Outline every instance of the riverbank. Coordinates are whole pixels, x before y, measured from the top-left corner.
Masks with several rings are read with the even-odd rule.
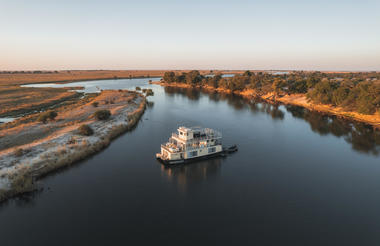
[[[102,92],[97,96],[81,104],[66,106],[56,109],[58,114],[55,120],[45,124],[33,121],[19,124],[9,123],[3,126],[0,130],[0,172],[0,202],[16,195],[36,189],[36,180],[49,173],[59,168],[70,165],[95,153],[109,145],[112,139],[135,126],[144,112],[146,105],[146,98],[141,94],[132,91],[120,90],[107,90]],[[96,120],[93,116],[94,112],[101,109],[111,111],[111,117],[106,121]],[[84,124],[88,125],[95,131],[90,137],[79,134],[78,128]]]
[[[259,98],[269,103],[275,103],[279,102],[285,104],[298,106],[306,108],[310,110],[332,115],[343,118],[362,122],[371,125],[376,128],[380,128],[380,115],[375,114],[371,115],[360,114],[356,112],[346,111],[340,107],[335,107],[331,105],[317,104],[310,102],[307,98],[305,94],[290,94],[276,95],[272,92],[268,93],[259,93],[252,89],[246,89],[242,91],[232,91],[228,89],[219,88],[215,88],[210,86],[200,86],[198,85],[194,87],[188,84],[182,83],[167,83],[159,81],[150,83],[157,84],[163,86],[182,88],[196,88],[211,92],[214,92],[231,94],[231,93],[242,96],[249,99],[254,98]]]

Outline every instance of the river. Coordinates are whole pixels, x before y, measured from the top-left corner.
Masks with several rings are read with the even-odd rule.
[[[137,86],[154,89],[154,96],[148,98],[151,103],[136,128],[113,141],[110,146],[101,152],[77,164],[48,176],[41,180],[44,190],[12,200],[0,205],[0,245],[165,245],[169,244],[194,245],[380,245],[380,133],[361,123],[352,123],[333,117],[325,116],[296,107],[269,104],[246,100],[236,96],[204,93],[198,90],[167,88],[148,84],[148,79],[83,81],[76,84],[90,91],[101,89],[132,89]],[[160,152],[160,145],[181,125],[210,127],[222,132],[225,145],[237,144],[240,151],[222,159],[216,159],[175,167],[165,167],[155,160],[155,153]]]

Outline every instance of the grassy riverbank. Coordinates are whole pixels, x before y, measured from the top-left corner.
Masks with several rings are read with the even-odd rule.
[[[45,123],[33,121],[19,124],[11,123],[7,124],[0,129],[0,145],[4,146],[5,142],[12,143],[11,147],[0,149],[0,202],[16,195],[36,189],[35,180],[59,168],[70,165],[95,153],[109,145],[112,139],[135,126],[144,112],[146,105],[146,98],[141,94],[131,91],[119,90],[117,91],[105,91],[81,104],[56,109],[57,117]],[[94,113],[100,110],[108,110],[111,114],[111,118],[104,120],[98,120],[94,117]],[[86,125],[93,130],[93,134],[84,135],[78,130],[82,125]],[[25,138],[26,134],[30,137]]]

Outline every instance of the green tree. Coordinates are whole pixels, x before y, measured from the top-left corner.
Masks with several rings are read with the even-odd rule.
[[[339,106],[343,104],[347,98],[349,93],[349,89],[345,87],[342,86],[333,92],[332,97],[332,103],[335,105]]]
[[[356,106],[357,110],[359,113],[368,114],[372,114],[376,112],[377,109],[378,111],[380,100],[380,88],[377,86],[372,84],[366,83],[362,83],[358,85],[359,92],[358,97],[356,101]]]
[[[312,74],[311,76],[307,78],[306,83],[308,88],[312,88],[318,83],[321,81],[320,78],[316,77],[316,75]]]
[[[328,81],[321,81],[315,85],[314,89],[308,92],[307,96],[313,101],[317,103],[329,104],[332,103],[332,94],[334,90],[334,87],[332,83]]]
[[[182,83],[186,82],[186,74],[184,73],[180,74],[182,75],[177,75],[176,77],[176,81],[180,83]]]
[[[244,72],[243,75],[244,76],[248,76],[248,77],[252,76],[253,73],[250,71],[248,70]]]
[[[163,78],[164,81],[168,83],[176,82],[175,81],[176,77],[174,72],[170,71],[172,72],[165,72]]]
[[[306,93],[308,90],[307,82],[303,79],[299,80],[297,80],[290,84],[289,85],[289,92],[292,93]]]
[[[186,77],[186,83],[188,84],[195,85],[200,83],[202,79],[202,78],[198,70],[193,70],[189,72],[188,72],[185,77]]]

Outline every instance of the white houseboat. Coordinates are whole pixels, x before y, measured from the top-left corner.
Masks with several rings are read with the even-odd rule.
[[[212,157],[220,155],[224,152],[222,145],[222,134],[217,131],[208,128],[194,127],[178,127],[178,133],[173,133],[169,140],[166,144],[161,145],[161,153],[156,154],[157,159],[165,164],[178,164]]]

